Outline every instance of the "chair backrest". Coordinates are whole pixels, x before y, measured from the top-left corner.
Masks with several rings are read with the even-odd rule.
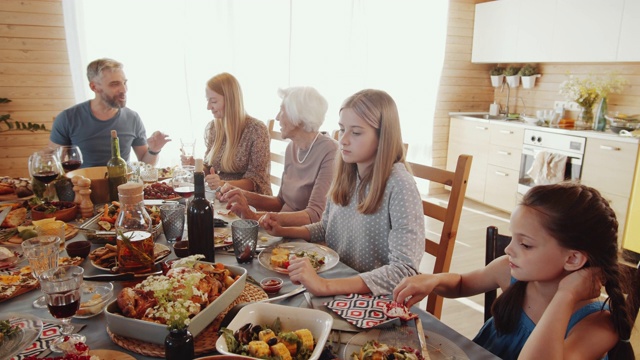
[[[271,183],[277,187],[281,186],[281,175],[284,169],[284,160],[285,158],[284,153],[289,140],[283,139],[281,133],[274,129],[275,123],[275,119],[271,119],[268,121],[268,125],[270,140],[270,148],[271,170],[270,179]]]
[[[442,222],[442,230],[437,242],[425,237],[425,251],[435,257],[435,262],[433,273],[440,273],[449,271],[465,195],[472,161],[472,155],[459,155],[455,171],[450,171],[420,164],[408,162],[415,177],[449,186],[450,190],[449,200],[445,206],[423,200],[423,214],[428,217]],[[443,302],[443,297],[432,294],[428,296],[426,310],[436,317],[440,318]]]
[[[486,241],[485,266],[495,259],[505,254],[505,249],[509,244],[511,240],[511,236],[500,234],[496,226],[488,226],[486,230]],[[485,322],[492,316],[491,311],[491,307],[497,296],[497,290],[492,290],[485,293],[484,306],[484,320]]]

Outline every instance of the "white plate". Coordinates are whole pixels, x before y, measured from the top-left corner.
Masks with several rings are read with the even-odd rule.
[[[35,341],[41,334],[43,324],[41,320],[33,315],[16,313],[5,313],[0,315],[0,320],[9,320],[11,325],[17,325],[21,327],[22,331],[10,337],[6,337],[0,348],[0,359],[9,359],[13,356],[21,352]]]
[[[155,243],[154,246],[154,254],[157,254],[163,251],[165,252],[165,255],[164,255],[160,257],[155,256],[155,264],[159,263],[171,254],[171,249],[165,245],[157,243]],[[111,272],[113,270],[112,269],[100,266],[96,264],[91,259],[91,264],[95,267],[99,269]]]
[[[325,256],[325,264],[320,267],[317,272],[319,273],[331,269],[339,263],[339,255],[333,250],[325,246],[311,243],[298,243],[290,242],[292,243],[279,244],[270,246],[262,251],[260,253],[258,257],[260,264],[266,268],[273,271],[284,274],[288,274],[288,270],[281,268],[272,266],[270,261],[272,250],[276,247],[286,248],[292,253],[300,251],[316,252],[320,256]]]
[[[342,359],[350,359],[354,352],[359,352],[361,348],[367,341],[376,340],[380,342],[391,346],[400,347],[407,346],[420,351],[420,345],[417,333],[415,327],[410,325],[398,326],[391,329],[374,329],[354,335],[345,346],[343,352]],[[458,359],[456,360],[469,359],[465,352],[456,345],[450,340],[436,333],[425,330],[427,344],[430,360]],[[413,324],[412,320],[409,324]]]
[[[279,317],[284,331],[294,331],[300,329],[308,329],[312,334],[315,341],[316,339],[316,345],[309,359],[312,360],[318,359],[324,348],[333,324],[333,318],[329,314],[319,310],[286,306],[274,304],[262,303],[252,303],[242,308],[228,325],[228,329],[235,331],[248,323],[263,325],[270,325]],[[237,355],[228,350],[224,336],[220,336],[216,342],[216,350],[222,354],[231,355]]]

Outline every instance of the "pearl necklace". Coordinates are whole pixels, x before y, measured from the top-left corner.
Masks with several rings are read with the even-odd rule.
[[[311,150],[315,143],[317,139],[320,134],[320,132],[318,132],[315,137],[303,159],[301,160],[300,161],[299,152],[300,154],[300,149],[297,150],[297,159],[299,163],[303,163],[306,159],[311,151]]]

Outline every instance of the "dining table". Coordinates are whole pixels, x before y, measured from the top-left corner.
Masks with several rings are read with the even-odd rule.
[[[469,339],[457,332],[423,309],[414,306],[411,311],[419,316],[425,329],[429,332],[437,334],[454,344],[470,359],[499,359]],[[287,306],[307,308],[312,307],[326,312],[332,315],[337,336],[331,337],[332,341],[339,342],[340,349],[336,353],[341,357],[343,348],[351,338],[364,330],[356,328],[341,318],[324,305],[335,298],[310,296],[311,304],[301,293],[285,299],[279,300],[273,303]],[[104,312],[98,315],[87,319],[73,319],[71,324],[82,325],[80,333],[87,337],[86,343],[90,349],[113,350],[119,351],[130,355],[137,359],[155,359],[125,349],[113,342],[107,332],[107,322]],[[279,293],[270,297],[285,294],[300,286],[291,282],[288,275],[276,272],[261,264],[257,255],[252,262],[239,265],[230,247],[218,247],[215,253],[215,261],[227,265],[239,266],[245,268],[252,279],[258,282],[266,277],[278,277],[284,280],[284,284]],[[0,303],[0,311],[4,313],[9,312],[34,315],[40,318],[44,323],[56,321],[46,308],[40,309],[33,307],[32,302],[42,293],[38,290],[34,290]],[[320,273],[321,277],[332,278],[341,278],[357,275],[356,271],[340,261],[332,267]],[[106,272],[93,266],[88,257],[80,264],[85,270],[85,275],[98,275]],[[114,299],[124,286],[131,285],[120,281],[114,281]],[[155,241],[171,248],[164,235],[160,232]],[[74,238],[66,241],[70,242],[86,238],[85,233],[81,231]],[[282,242],[305,242],[299,239],[283,239]],[[173,249],[167,260],[176,258]],[[18,266],[25,266],[29,262],[25,260],[20,262]],[[104,245],[93,243],[92,250]],[[52,352],[49,356],[59,355]],[[67,256],[64,251],[60,256]],[[216,355],[215,351],[210,355]]]

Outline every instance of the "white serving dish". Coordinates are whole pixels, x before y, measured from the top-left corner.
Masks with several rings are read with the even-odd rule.
[[[165,338],[169,332],[166,325],[126,317],[120,313],[116,298],[109,303],[105,311],[106,318],[108,326],[111,332],[118,335],[143,341],[163,345]],[[234,275],[240,275],[240,278],[216,299],[192,319],[188,329],[194,337],[202,331],[243,292],[246,280],[247,270],[239,266],[225,265]]]
[[[313,309],[292,307],[274,304],[264,303],[252,303],[242,308],[236,315],[230,323],[227,328],[234,331],[234,332],[243,326],[248,323],[264,325],[273,323],[279,317],[284,331],[294,331],[300,329],[309,329],[316,341],[316,345],[309,359],[314,360],[319,358],[322,352],[331,330],[333,323],[333,319],[331,315],[322,311]],[[221,353],[227,355],[239,355],[233,353],[228,350],[224,336],[220,336],[216,342],[216,350]]]

